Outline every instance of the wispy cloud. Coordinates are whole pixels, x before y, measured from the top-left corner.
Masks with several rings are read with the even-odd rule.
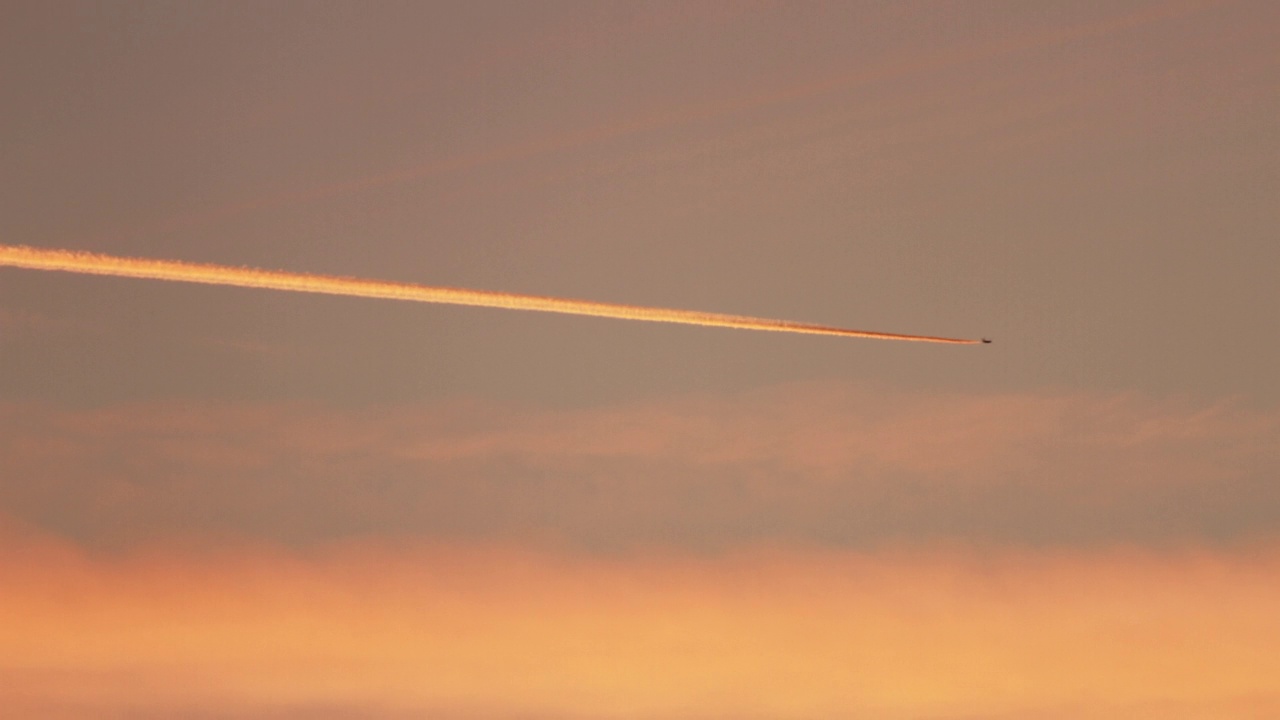
[[[29,311],[12,309],[0,307],[0,341],[6,336],[35,333],[40,334],[63,329],[64,324],[57,321],[43,314]]]
[[[1280,462],[1280,413],[1223,403],[1201,404],[1128,395],[933,395],[878,391],[841,384],[786,386],[739,396],[695,396],[636,404],[560,411],[461,403],[431,407],[375,407],[348,411],[301,406],[183,403],[72,410],[33,404],[0,407],[0,508],[25,521],[91,543],[130,543],[173,532],[239,536],[305,544],[355,535],[387,535],[445,539],[538,539],[601,549],[666,544],[710,549],[764,541],[815,542],[851,547],[933,539],[1025,544],[1200,543],[1268,535],[1280,528],[1280,491],[1273,481]]]
[[[787,78],[765,78],[735,92],[720,90],[708,97],[670,97],[585,127],[571,119],[567,128],[444,157],[438,157],[308,186],[282,188],[220,206],[184,213],[131,233],[136,236],[188,230],[249,213],[312,204],[434,178],[458,179],[478,170],[504,168],[504,178],[531,162],[544,164],[533,176],[545,177],[547,162],[641,141],[647,145],[641,153],[626,152],[603,166],[582,167],[579,160],[567,173],[589,177],[621,167],[653,164],[655,160],[706,151],[707,145],[719,146],[728,135],[740,146],[776,145],[779,127],[759,126],[755,115],[787,114],[791,106],[864,90],[870,86],[911,82],[943,71],[1093,40],[1202,13],[1215,2],[1151,3],[1060,27],[1021,27],[1010,33],[931,49],[899,51],[852,67],[839,64]],[[606,21],[589,13],[563,19],[563,25],[535,38],[528,32],[468,59],[459,58],[446,84],[474,81],[500,67],[507,73],[536,53],[575,51],[595,53],[633,38],[696,25],[714,33],[724,33],[724,27],[767,25],[769,13],[758,8],[728,10],[684,7],[636,9],[627,21],[618,16]],[[901,121],[881,128],[875,143],[893,143],[905,134],[916,144],[939,133],[938,121],[921,118],[920,126],[905,133]],[[649,143],[654,137],[676,134],[709,125],[716,128],[711,138],[701,137],[693,144]],[[829,142],[801,142],[801,151],[848,157],[848,147],[833,148]],[[1007,112],[983,107],[984,120],[1018,121],[1025,110],[1016,110],[1010,119]],[[896,10],[878,18],[891,28]],[[800,132],[813,132],[812,122],[804,122]],[[785,144],[794,153],[795,138]],[[955,124],[955,118],[947,117],[942,124]],[[841,116],[836,123],[848,124],[848,117]]]

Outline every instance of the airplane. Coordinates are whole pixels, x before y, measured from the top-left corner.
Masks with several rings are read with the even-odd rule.
[[[981,338],[981,342],[985,344],[991,344],[993,340],[983,337],[985,338]]]

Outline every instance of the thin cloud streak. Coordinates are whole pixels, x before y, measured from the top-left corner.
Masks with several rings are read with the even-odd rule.
[[[443,304],[499,308],[677,324],[752,330],[950,344],[978,344],[978,340],[857,330],[781,320],[676,309],[647,307],[550,297],[421,285],[355,278],[297,273],[176,261],[122,257],[75,251],[38,249],[24,246],[0,246],[0,265],[17,268],[216,285]]]
[[[319,201],[438,176],[602,145],[625,138],[702,123],[720,121],[755,110],[786,105],[945,68],[1050,48],[1196,14],[1221,2],[1192,0],[1184,3],[1158,4],[1128,13],[1062,28],[1036,31],[1001,40],[935,50],[917,57],[901,58],[852,72],[844,70],[750,93],[652,109],[637,116],[587,128],[466,155],[459,155],[309,187],[278,192],[261,197],[251,198],[214,209],[171,218],[159,224],[156,231],[171,232],[239,215],[245,212]],[[681,23],[687,23],[690,8],[681,8]],[[563,47],[571,38],[557,38],[556,47]]]
[[[1273,535],[1280,526],[1280,490],[1273,481],[1280,463],[1280,411],[1133,396],[933,396],[822,383],[775,388],[739,396],[694,396],[633,404],[549,411],[461,400],[450,404],[337,409],[305,405],[182,402],[71,409],[36,403],[0,404],[0,512],[91,546],[131,546],[171,532],[242,537],[303,547],[352,536],[516,541],[621,552],[657,542],[692,551],[764,542],[797,542],[865,549],[904,539],[1084,547],[1133,543],[1169,547],[1224,544]]]

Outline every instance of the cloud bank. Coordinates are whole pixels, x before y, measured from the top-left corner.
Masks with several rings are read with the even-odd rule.
[[[570,556],[502,547],[337,545],[305,555],[245,549],[196,556],[158,548],[114,558],[92,558],[62,543],[10,539],[0,557],[0,617],[23,619],[0,625],[0,700],[19,717],[316,717],[611,718],[804,717],[969,718],[1272,717],[1280,708],[1280,615],[1280,548],[1274,544],[1236,552],[1054,552],[746,550],[712,558],[653,553],[620,558]]]

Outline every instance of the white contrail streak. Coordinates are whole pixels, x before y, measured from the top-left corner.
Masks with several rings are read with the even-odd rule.
[[[111,256],[85,252],[0,245],[0,265],[18,268],[218,285],[445,304],[489,307],[658,322],[767,331],[955,344],[978,344],[978,340],[866,331],[762,318],[685,310],[635,306],[579,300],[431,286],[344,277],[318,275],[175,261]]]

